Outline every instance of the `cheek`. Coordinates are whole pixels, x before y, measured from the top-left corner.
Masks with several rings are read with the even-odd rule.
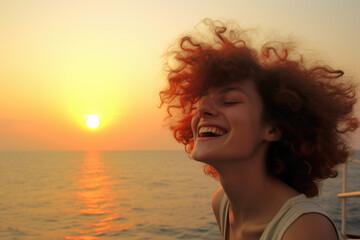
[[[236,139],[243,144],[247,145],[248,144],[252,144],[250,143],[256,139],[253,138],[258,138],[259,133],[261,128],[260,117],[260,116],[250,109],[247,110],[249,111],[240,111],[235,114],[234,113],[231,117],[229,114],[229,119],[231,122],[232,127],[233,125],[234,134]]]
[[[197,112],[193,117],[191,121],[191,127],[194,137],[195,137],[196,130],[199,120],[199,116]]]
[[[251,124],[252,126],[253,117],[252,117],[250,112],[246,109],[240,109],[240,110],[229,112],[227,115],[228,120],[231,126],[236,129],[242,129],[242,131],[246,130]]]

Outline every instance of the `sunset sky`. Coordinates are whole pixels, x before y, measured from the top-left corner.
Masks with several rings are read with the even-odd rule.
[[[158,93],[166,84],[162,68],[163,61],[162,56],[170,44],[183,33],[189,31],[204,18],[221,19],[234,19],[243,27],[256,27],[261,32],[272,33],[298,40],[302,47],[334,67],[342,70],[360,84],[360,0],[306,0],[300,1],[278,0],[264,1],[242,0],[134,0],[130,1],[112,0],[97,1],[93,0],[1,0],[0,7],[0,150],[160,150],[183,149],[173,139],[169,130],[163,127],[164,111],[158,108],[159,102]],[[100,125],[97,129],[90,129],[85,125],[87,115],[99,115]],[[354,136],[354,147],[360,148],[359,130]]]

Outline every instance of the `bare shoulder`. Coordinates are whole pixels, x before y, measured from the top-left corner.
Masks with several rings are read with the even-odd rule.
[[[337,234],[332,223],[326,216],[316,213],[309,213],[303,215],[296,220],[287,230],[284,235],[282,239],[285,240],[301,240],[305,239],[310,240],[337,240]]]
[[[220,229],[220,225],[219,210],[221,201],[225,193],[222,187],[218,189],[213,196],[212,201],[212,207],[215,217]]]

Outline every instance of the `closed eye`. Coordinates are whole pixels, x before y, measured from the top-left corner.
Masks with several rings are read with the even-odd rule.
[[[237,102],[231,101],[233,102],[225,102],[222,104],[227,105],[233,105],[241,103],[242,102]]]

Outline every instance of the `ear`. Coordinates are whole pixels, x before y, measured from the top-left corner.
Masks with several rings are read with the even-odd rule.
[[[278,141],[281,139],[281,134],[282,136],[280,129],[278,127],[270,126],[265,129],[265,131],[264,140],[269,142],[273,142]]]

